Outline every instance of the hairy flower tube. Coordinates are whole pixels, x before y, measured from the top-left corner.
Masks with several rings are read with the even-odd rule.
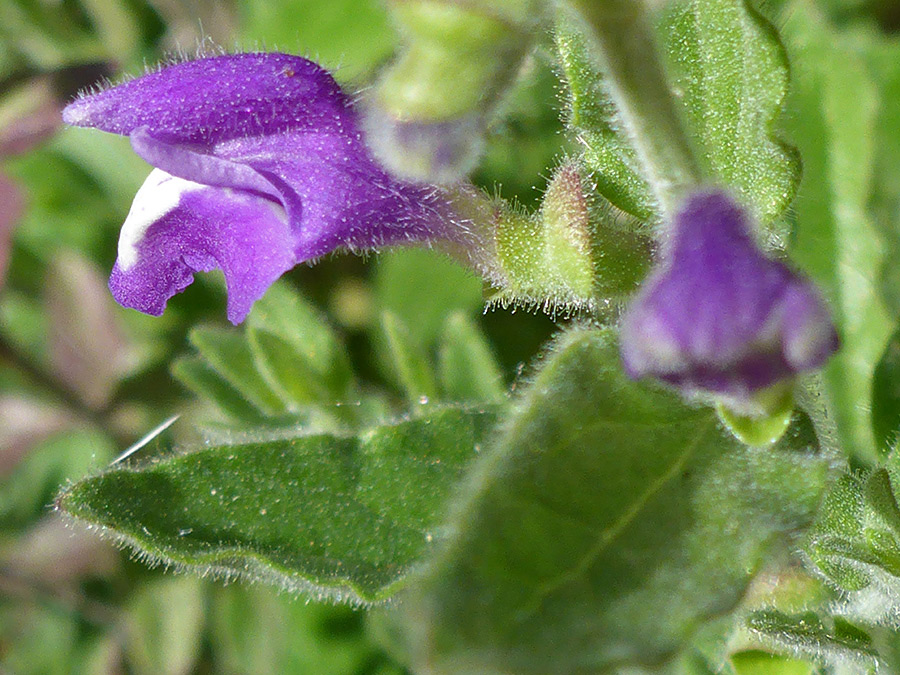
[[[109,283],[117,302],[155,316],[162,313],[168,299],[192,283],[194,272],[222,269],[228,289],[228,319],[238,324],[265,290],[289,268],[341,248],[359,250],[407,242],[437,240],[459,241],[466,229],[440,190],[433,186],[396,180],[373,160],[364,142],[353,105],[328,72],[307,59],[279,53],[221,55],[177,64],[75,100],[62,113],[66,123],[129,136],[134,150],[155,168],[138,192],[121,232],[117,258]]]
[[[689,195],[676,215],[658,267],[650,275],[622,319],[621,352],[626,371],[634,378],[653,376],[674,385],[690,396],[710,394],[739,412],[755,413],[754,395],[800,372],[820,367],[838,347],[838,338],[826,305],[813,285],[783,264],[764,255],[754,241],[746,213],[729,195],[715,189]]]

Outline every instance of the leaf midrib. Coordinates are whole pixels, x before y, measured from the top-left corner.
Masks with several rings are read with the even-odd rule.
[[[597,543],[588,550],[571,570],[558,576],[556,579],[540,584],[522,611],[517,613],[517,621],[528,618],[536,614],[543,600],[560,587],[581,576],[636,518],[647,503],[671,480],[678,475],[686,462],[690,458],[714,425],[714,421],[710,419],[699,430],[694,439],[677,458],[667,471],[654,480],[640,496],[632,502],[632,506],[623,513],[609,526],[597,534]]]

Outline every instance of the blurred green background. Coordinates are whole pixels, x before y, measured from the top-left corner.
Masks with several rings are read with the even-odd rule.
[[[171,361],[190,351],[186,333],[198,322],[224,324],[224,286],[219,274],[204,275],[173,301],[163,318],[146,317],[114,305],[105,286],[114,259],[118,232],[134,194],[151,168],[133,154],[127,139],[86,130],[61,128],[60,109],[79,89],[141,73],[161,60],[217,50],[280,50],[319,59],[351,91],[366,87],[397,46],[385,7],[375,0],[0,0],[0,359],[0,673],[173,674],[202,673],[302,673],[334,675],[406,672],[372,638],[379,631],[364,611],[290,597],[267,588],[205,580],[149,567],[53,512],[52,502],[61,485],[107,465],[115,456],[173,413],[186,415],[143,452],[158,452],[190,439],[192,412],[199,404],[168,374]],[[492,311],[484,315],[481,282],[437,253],[409,249],[358,258],[344,255],[292,271],[288,280],[327,314],[349,345],[359,376],[379,386],[392,386],[378,359],[377,327],[382,310],[391,310],[408,324],[423,348],[433,351],[446,315],[459,309],[483,323],[511,384],[556,326],[549,318],[525,312]],[[548,56],[540,51],[527,62],[519,83],[492,125],[489,150],[475,179],[485,188],[534,204],[561,146],[556,80]]]

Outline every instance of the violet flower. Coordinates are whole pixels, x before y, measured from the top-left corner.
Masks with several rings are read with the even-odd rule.
[[[652,376],[673,384],[688,395],[711,394],[740,413],[759,414],[753,395],[801,372],[819,367],[838,348],[838,339],[826,305],[814,287],[783,264],[764,255],[755,244],[744,210],[722,191],[711,190],[690,195],[676,216],[658,268],[652,273],[622,319],[621,348],[625,369],[631,377]]]
[[[454,241],[465,235],[465,223],[460,223],[437,187],[395,180],[373,160],[363,140],[352,103],[324,69],[303,58],[276,52],[216,56],[172,65],[112,88],[78,98],[62,114],[67,123],[129,136],[134,150],[155,168],[139,191],[121,232],[117,260],[110,279],[112,293],[119,303],[156,316],[162,313],[168,299],[191,283],[194,272],[222,268],[228,289],[228,318],[235,323],[242,321],[252,305],[278,277],[293,266],[341,248],[358,250],[399,243],[442,239]]]

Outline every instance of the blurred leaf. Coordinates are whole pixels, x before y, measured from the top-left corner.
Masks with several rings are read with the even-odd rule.
[[[50,403],[12,391],[8,394],[0,394],[0,478],[8,475],[33,446],[37,445],[48,437],[72,425],[74,421],[69,414]]]
[[[255,305],[250,315],[247,330],[250,343],[260,372],[273,389],[281,394],[282,399],[296,404],[317,403],[333,403],[345,400],[352,383],[353,375],[348,355],[334,331],[317,310],[286,284],[275,283]]]
[[[111,134],[95,134],[92,129],[73,127],[66,127],[55,136],[50,146],[54,152],[76,164],[81,171],[85,172],[104,195],[109,208],[113,211],[116,225],[120,225],[124,220],[135,194],[146,178],[150,170],[149,164],[135,154],[127,137]]]
[[[265,2],[242,1],[238,3],[242,38],[248,44],[261,44],[266,49],[288,51],[312,58],[333,72],[341,82],[355,81],[367,76],[390,56],[394,48],[395,36],[389,22],[387,12],[383,5],[375,0],[331,0],[325,3],[314,0],[269,0]]]
[[[0,296],[0,332],[16,351],[35,363],[45,363],[47,359],[47,328],[48,318],[41,303],[36,299],[17,291],[13,288],[6,288]]]
[[[0,529],[21,529],[49,510],[59,486],[79,478],[111,459],[115,451],[115,447],[107,436],[99,432],[81,429],[62,432],[35,446],[0,483]]]
[[[877,281],[884,253],[877,231],[867,208],[871,195],[876,142],[877,90],[852,37],[831,30],[812,3],[796,3],[788,15],[783,31],[793,58],[795,87],[787,125],[804,158],[804,180],[794,206],[796,217],[795,237],[791,249],[794,259],[821,284],[833,308],[843,344],[840,352],[833,357],[825,369],[826,393],[832,404],[840,444],[849,455],[870,463],[886,448],[876,446],[871,425],[872,375],[897,320],[889,315],[880,296]]]
[[[0,642],[5,646],[0,655],[0,670],[11,674],[26,673],[45,674],[67,673],[75,656],[78,626],[73,616],[32,603],[12,603],[5,597],[0,606]]]
[[[872,424],[876,447],[882,448],[891,447],[900,439],[900,331],[894,333],[874,371],[872,386]]]
[[[58,505],[70,514],[109,529],[150,558],[192,567],[199,571],[239,576],[276,584],[295,592],[304,591],[357,602],[382,600],[396,590],[411,566],[424,555],[449,493],[472,457],[490,418],[490,413],[452,408],[437,408],[417,419],[371,429],[358,437],[305,435],[205,448],[135,468],[118,467],[78,483],[59,496]]]
[[[235,585],[215,590],[211,619],[213,623],[211,635],[215,648],[217,671],[245,675],[287,673],[318,675],[362,675],[368,662],[372,660],[375,649],[368,643],[362,630],[362,613],[351,608],[323,604],[305,603],[263,587]]]
[[[427,349],[432,346],[440,333],[446,316],[456,310],[471,314],[480,311],[483,306],[481,280],[442,254],[429,250],[409,248],[402,248],[379,254],[374,280],[376,298],[380,311],[392,311],[412,332],[418,343]]]
[[[129,367],[128,345],[116,317],[115,306],[104,279],[94,265],[75,253],[62,253],[53,260],[49,269],[45,292],[50,334],[50,359],[53,369],[60,379],[87,404],[96,409],[101,409],[110,401],[119,379]]]
[[[672,66],[672,87],[682,101],[699,150],[712,174],[739,194],[764,226],[771,223],[790,205],[800,179],[801,166],[797,152],[773,136],[773,126],[782,109],[789,82],[788,59],[776,30],[744,0],[692,0],[673,4],[660,29]]]
[[[187,675],[192,672],[199,656],[205,610],[204,585],[200,580],[189,576],[178,576],[157,580],[143,586],[127,608],[125,618],[125,655],[134,675]]]
[[[385,350],[390,371],[412,406],[422,403],[428,403],[429,399],[434,399],[437,393],[434,375],[432,367],[421,346],[417,341],[408,327],[392,312],[385,312],[382,317],[382,327],[386,346]]]
[[[32,580],[44,588],[57,588],[69,586],[76,588],[87,577],[98,577],[111,574],[118,566],[119,556],[111,544],[98,538],[85,527],[65,519],[59,513],[51,513],[40,519],[26,532],[0,548],[0,562],[4,573]]]
[[[777,655],[766,652],[753,650],[741,652],[731,655],[730,660],[736,675],[813,675],[815,666],[809,662]]]
[[[166,30],[163,46],[169,50],[180,49],[191,44],[225,45],[235,43],[237,28],[236,3],[231,0],[206,0],[201,3],[187,3],[180,0],[148,0],[148,3],[162,20]],[[246,48],[253,47],[248,44]]]
[[[259,371],[250,346],[240,331],[207,326],[194,328],[190,333],[189,338],[193,346],[222,379],[264,415],[276,415],[287,411],[284,401],[263,377]]]
[[[900,39],[895,35],[885,36],[872,27],[859,35],[859,47],[863,50],[874,81],[879,89],[879,110],[876,129],[878,141],[874,149],[876,166],[872,174],[873,192],[870,204],[887,252],[883,258],[880,273],[880,288],[889,312],[896,316],[900,311],[900,217],[900,136],[897,132],[900,127]]]
[[[176,359],[171,366],[172,375],[188,389],[200,398],[208,400],[227,418],[240,422],[253,423],[264,419],[264,415],[245,398],[243,394],[223,377],[204,359],[198,356],[186,356]]]
[[[44,282],[45,267],[61,249],[72,249],[92,260],[106,260],[115,252],[115,240],[123,213],[127,210],[128,204],[120,211],[112,205],[92,177],[78,164],[45,148],[6,161],[5,166],[10,175],[20,183],[28,195],[29,207],[16,230],[14,254],[10,263],[10,283],[18,283],[22,289],[38,290]]]
[[[122,0],[80,0],[80,4],[88,14],[90,18],[97,36],[107,49],[110,57],[120,62],[128,60],[141,46],[140,31],[137,18],[132,12],[130,4]]]
[[[487,191],[521,203],[530,208],[538,206],[547,175],[547,169],[554,164],[561,152],[572,151],[574,144],[563,136],[558,103],[559,80],[555,62],[540,50],[524,61],[509,91],[504,95],[490,121],[484,155],[474,173],[473,181]]]
[[[6,269],[12,243],[13,230],[24,211],[25,205],[24,197],[17,184],[10,180],[0,170],[0,204],[2,208],[0,212],[0,291],[4,287],[6,276]]]
[[[444,326],[439,353],[439,370],[442,390],[449,400],[479,402],[499,402],[504,400],[506,391],[499,366],[485,337],[474,322],[460,311],[449,315]]]
[[[718,426],[713,411],[687,407],[673,394],[626,378],[612,331],[574,330],[560,339],[504,426],[499,440],[476,464],[449,526],[450,537],[402,606],[414,641],[414,659],[433,673],[553,673],[594,672],[643,664],[658,665],[677,654],[704,621],[731,611],[741,600],[754,573],[790,546],[790,536],[810,523],[829,475],[828,460],[810,445],[809,419],[802,414],[780,442],[764,452],[744,447]]]

